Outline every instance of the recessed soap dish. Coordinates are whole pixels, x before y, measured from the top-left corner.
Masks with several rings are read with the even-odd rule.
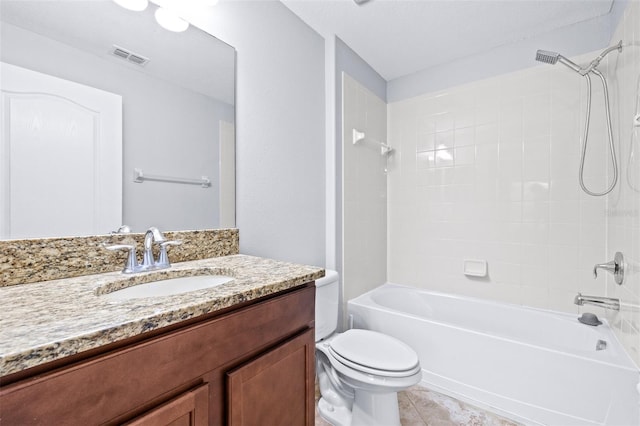
[[[479,277],[487,277],[487,260],[469,259],[464,259],[463,264],[463,272],[466,276]]]

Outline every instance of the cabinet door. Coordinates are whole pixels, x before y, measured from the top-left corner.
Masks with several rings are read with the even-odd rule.
[[[197,388],[187,392],[164,404],[125,424],[129,426],[206,426],[208,422],[208,383]]]
[[[260,425],[265,426],[288,425],[306,425],[310,426],[314,424],[314,403],[315,353],[314,330],[310,329],[304,332],[234,370],[227,373],[228,407],[229,425],[234,426],[246,425],[244,426]]]

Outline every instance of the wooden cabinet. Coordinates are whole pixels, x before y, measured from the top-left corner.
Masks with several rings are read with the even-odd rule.
[[[252,360],[227,374],[227,385],[229,401],[229,422],[230,426],[253,425],[310,425],[314,423],[314,400],[298,397],[314,392],[314,330],[308,330],[287,342]],[[307,378],[304,382],[301,377]]]
[[[204,426],[208,425],[208,384],[204,384],[192,390],[188,391],[172,400],[158,407],[153,409],[130,422],[125,423],[126,426]]]
[[[146,339],[104,348],[104,352],[61,366],[56,363],[51,371],[37,370],[34,375],[0,387],[0,424],[8,426],[33,424],[52,425],[132,424],[137,425],[219,425],[230,423],[237,425],[313,424],[314,384],[314,312],[315,286],[310,283],[297,289],[218,314],[204,316],[198,321],[154,335]]]

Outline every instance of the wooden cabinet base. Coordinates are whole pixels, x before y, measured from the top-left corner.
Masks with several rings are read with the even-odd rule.
[[[290,399],[288,406],[305,407],[304,422],[287,423],[313,425],[314,371],[314,346],[313,337],[315,286],[310,283],[295,290],[263,300],[242,308],[155,336],[147,340],[117,349],[0,387],[0,425],[64,425],[122,424],[128,422],[133,425],[224,425],[235,410],[227,408],[234,405],[236,397],[243,401],[256,401],[256,395],[271,395],[274,391],[285,392],[282,398]],[[242,372],[247,367],[259,364],[267,379],[244,380],[244,384],[228,398],[225,390],[226,372],[233,371]],[[295,393],[287,389],[292,380],[295,387]],[[256,423],[234,422],[251,426]],[[244,390],[252,394],[244,396]]]

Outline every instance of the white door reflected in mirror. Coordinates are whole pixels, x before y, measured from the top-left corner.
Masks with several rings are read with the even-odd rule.
[[[45,237],[97,234],[109,229],[116,229],[122,224],[122,96],[6,63],[0,63],[1,89],[1,118],[3,131],[0,137],[0,238],[27,238],[35,234]]]

